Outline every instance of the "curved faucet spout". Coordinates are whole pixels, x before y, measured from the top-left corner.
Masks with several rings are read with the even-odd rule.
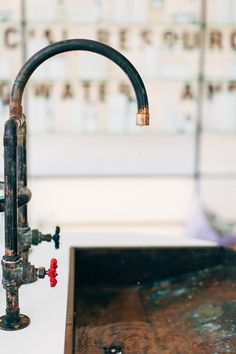
[[[58,54],[70,51],[90,51],[104,56],[118,65],[128,76],[133,86],[136,95],[138,110],[137,115],[136,124],[141,126],[149,124],[149,115],[148,100],[146,90],[140,75],[128,59],[123,56],[122,54],[111,47],[102,43],[96,41],[85,39],[72,39],[68,40],[57,42],[42,49],[32,56],[24,65],[20,71],[14,82],[11,94],[10,111],[10,115],[13,117],[21,117],[22,113],[21,101],[24,89],[30,77],[39,65],[48,59]]]

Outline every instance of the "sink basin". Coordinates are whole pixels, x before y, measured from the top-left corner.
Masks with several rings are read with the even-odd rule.
[[[163,248],[72,248],[70,254],[70,271],[68,297],[65,346],[65,354],[155,354],[159,353],[168,354],[185,354],[236,353],[236,252],[216,247],[183,247]]]

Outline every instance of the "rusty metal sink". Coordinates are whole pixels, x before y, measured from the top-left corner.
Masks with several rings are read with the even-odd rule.
[[[216,247],[183,247],[179,248],[71,248],[69,291],[68,297],[65,354],[179,354],[188,354],[192,353],[205,354],[236,353],[236,252]]]

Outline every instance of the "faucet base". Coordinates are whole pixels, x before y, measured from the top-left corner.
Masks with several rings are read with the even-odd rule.
[[[6,321],[6,317],[5,315],[1,317],[0,318],[0,329],[4,330],[9,331],[19,330],[24,328],[28,326],[30,323],[30,319],[28,316],[21,314],[20,315],[19,322],[15,323],[10,323]]]

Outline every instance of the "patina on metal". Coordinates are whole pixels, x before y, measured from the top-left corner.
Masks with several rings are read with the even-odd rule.
[[[2,260],[3,278],[2,282],[3,286],[6,291],[6,302],[7,306],[6,311],[6,315],[0,318],[0,328],[7,330],[16,330],[24,328],[30,323],[30,319],[27,316],[20,314],[18,292],[19,288],[23,282],[23,276],[24,264],[23,260],[19,257],[12,261],[8,260],[5,255]],[[27,276],[31,276],[28,273]]]
[[[17,245],[17,179],[17,135],[19,120],[12,117],[5,123],[4,138],[4,170],[5,196],[4,200],[5,204],[5,241],[6,257],[10,257],[10,261],[13,257],[13,259],[18,258]]]
[[[27,186],[27,168],[26,147],[27,149],[26,143],[26,139],[27,133],[26,128],[26,122],[24,119],[24,123],[19,127],[18,133],[17,152],[18,175],[18,187],[23,187]],[[28,228],[27,208],[27,204],[18,209],[18,227],[21,228]]]
[[[18,189],[23,190],[27,188],[27,179],[26,136],[27,126],[22,107],[22,98],[24,89],[30,77],[39,65],[48,59],[56,55],[64,52],[81,50],[93,52],[102,55],[117,64],[128,76],[133,86],[136,95],[138,108],[137,125],[146,125],[149,123],[148,104],[148,100],[144,84],[140,76],[132,64],[120,53],[114,49],[102,43],[85,39],[73,39],[55,43],[44,48],[31,57],[22,68],[17,76],[12,88],[10,102],[10,117],[5,124],[4,137],[4,172],[5,194],[4,200],[5,220],[5,255],[2,260],[3,278],[3,285],[6,291],[7,297],[7,301],[6,314],[0,318],[0,328],[6,330],[15,330],[23,328],[29,324],[29,318],[20,314],[18,294],[18,289],[22,284],[36,280],[38,278],[44,278],[47,274],[50,279],[50,283],[52,287],[56,285],[57,267],[56,260],[52,258],[50,267],[48,271],[43,267],[36,268],[28,262],[28,252],[31,244],[37,244],[43,241],[48,241],[53,240],[57,249],[59,246],[60,234],[60,228],[56,227],[55,235],[44,235],[37,230],[31,230],[28,224],[27,215],[27,205],[23,205],[18,213],[19,202]]]
[[[104,353],[141,354],[236,354],[236,253],[226,249],[215,247],[183,247],[169,248],[161,247],[159,248],[83,248],[71,249],[71,262],[68,295],[67,320],[65,354],[85,354],[89,353],[98,354]]]

